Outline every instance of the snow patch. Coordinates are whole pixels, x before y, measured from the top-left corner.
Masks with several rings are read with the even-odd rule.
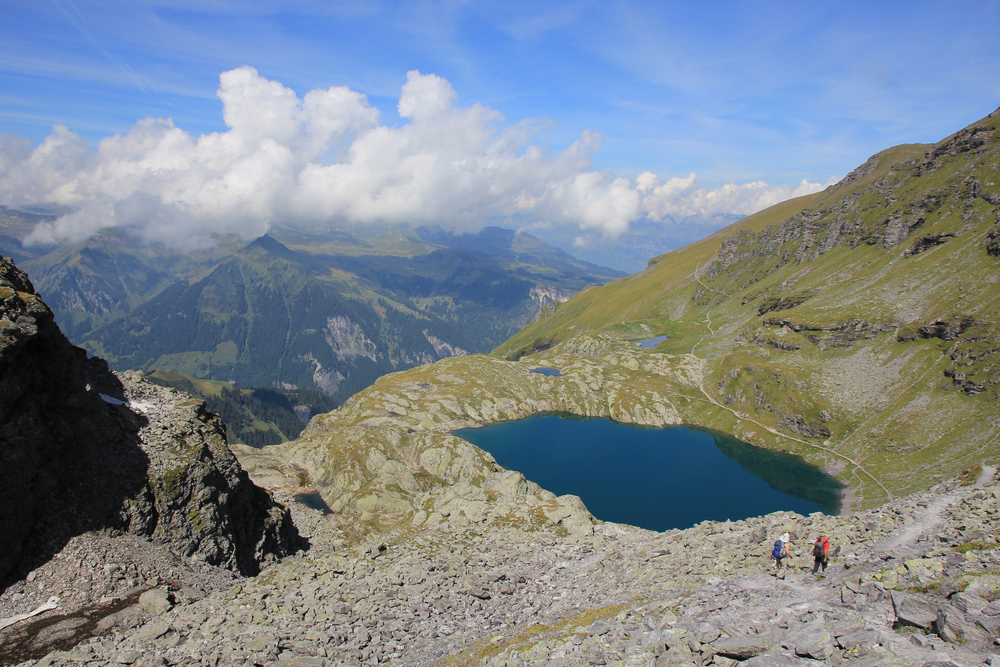
[[[101,393],[99,395],[106,403],[117,405],[124,405],[134,411],[138,411],[147,414],[150,410],[154,408],[153,404],[133,401],[126,402],[105,394]]]

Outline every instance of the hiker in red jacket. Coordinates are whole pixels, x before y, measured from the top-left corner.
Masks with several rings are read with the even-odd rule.
[[[822,536],[815,541],[813,548],[814,564],[812,572],[815,575],[821,568],[824,573],[828,563],[828,553],[830,545],[828,536]]]

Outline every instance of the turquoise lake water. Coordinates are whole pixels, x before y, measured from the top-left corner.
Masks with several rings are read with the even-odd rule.
[[[705,520],[737,520],[783,509],[806,515],[818,511],[835,515],[839,510],[842,486],[839,481],[795,456],[758,448],[720,433],[684,427],[642,428],[600,419],[583,419],[558,415],[537,415],[528,419],[457,431],[456,435],[491,453],[503,468],[520,471],[529,480],[558,495],[577,494],[596,518],[660,531],[688,527]]]
[[[658,344],[668,339],[668,336],[664,335],[642,340],[635,342],[639,345],[640,349],[655,349]]]

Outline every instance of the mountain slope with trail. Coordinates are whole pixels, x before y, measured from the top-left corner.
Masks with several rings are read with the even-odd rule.
[[[628,341],[663,335],[669,339],[656,347],[661,354],[697,354],[704,362],[704,394],[726,409],[685,414],[684,420],[728,432],[760,446],[787,449],[834,471],[859,492],[859,500],[868,507],[953,475],[1000,451],[995,422],[1000,395],[1000,249],[1000,113],[994,113],[934,145],[904,145],[884,151],[823,192],[791,200],[751,216],[681,250],[655,258],[644,272],[581,293],[497,348],[496,354],[513,360],[594,332]]]

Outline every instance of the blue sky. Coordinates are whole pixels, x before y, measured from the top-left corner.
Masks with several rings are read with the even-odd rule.
[[[142,118],[168,119],[190,139],[229,132],[218,92],[221,74],[249,65],[257,75],[242,82],[260,88],[265,81],[294,92],[301,102],[310,91],[344,87],[364,96],[365,108],[378,112],[316,154],[296,155],[289,182],[298,185],[305,165],[354,160],[342,151],[373,128],[400,129],[417,122],[397,109],[412,71],[435,77],[410,82],[464,116],[450,119],[478,137],[442,152],[430,145],[455,135],[443,121],[424,137],[425,152],[456,165],[468,154],[482,160],[499,150],[496,138],[506,130],[519,135],[505,140],[510,160],[503,193],[452,200],[433,190],[406,197],[420,222],[437,216],[458,229],[502,220],[527,227],[553,225],[616,240],[637,220],[746,212],[840,178],[875,152],[899,143],[934,142],[1000,106],[1000,2],[781,3],[777,2],[229,2],[225,0],[163,3],[44,0],[0,3],[0,130],[7,157],[0,164],[0,203],[19,204],[33,198],[80,207],[101,198],[84,232],[100,223],[128,224],[115,204],[137,193],[171,209],[164,215],[234,226],[199,209],[196,196],[148,184],[126,193],[93,182],[101,138],[131,135]],[[26,191],[27,173],[10,176],[29,149],[15,137],[30,139],[32,151],[51,135],[56,124],[75,134],[61,143],[87,143],[89,155],[59,153],[83,172],[60,184],[92,183],[92,194],[71,201],[53,189]],[[404,215],[393,209],[324,202],[322,212],[356,221]],[[248,215],[258,227],[278,218],[321,215],[273,198]],[[537,148],[542,157],[530,163],[539,171],[515,177],[517,157]],[[726,201],[709,196],[727,185],[759,184]],[[372,184],[372,202],[384,196],[386,183]],[[546,181],[544,192],[525,185],[532,178]],[[496,112],[471,118],[474,105]],[[98,159],[107,173],[111,153]],[[470,192],[489,188],[472,182]]]

